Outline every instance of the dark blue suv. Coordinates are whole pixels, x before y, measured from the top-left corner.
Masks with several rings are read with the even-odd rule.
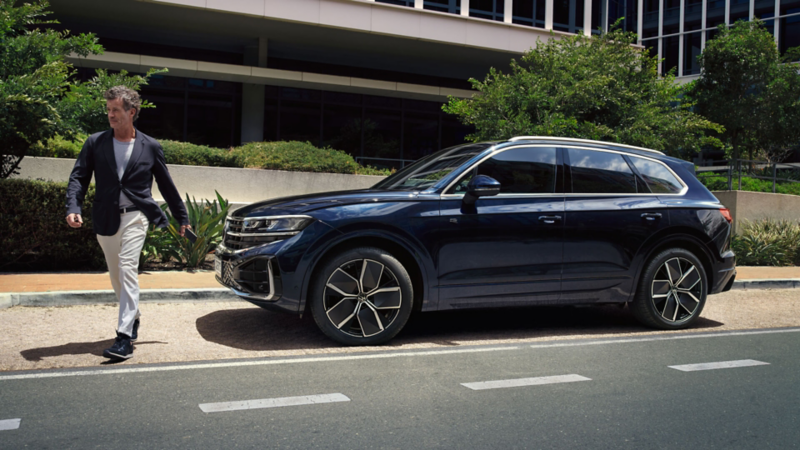
[[[665,329],[686,328],[699,317],[708,295],[729,290],[735,277],[734,255],[730,248],[731,214],[695,177],[693,164],[651,150],[603,142],[549,137],[516,137],[506,141],[460,145],[426,156],[366,190],[336,192],[275,199],[246,206],[230,214],[216,258],[217,280],[245,299],[264,308],[302,314],[308,308],[322,331],[334,340],[349,345],[371,345],[386,342],[401,330],[412,312],[468,308],[509,307],[530,305],[628,303],[636,318],[648,326]]]

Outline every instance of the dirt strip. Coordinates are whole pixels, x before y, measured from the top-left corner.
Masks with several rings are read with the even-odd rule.
[[[243,302],[214,302],[142,304],[142,323],[133,358],[116,366],[151,363],[220,360],[224,359],[350,353],[388,349],[450,348],[464,345],[526,343],[560,339],[597,338],[800,326],[800,289],[776,290],[733,291],[710,297],[701,318],[692,329],[676,332],[655,331],[638,325],[628,310],[613,306],[582,307],[547,307],[427,313],[413,315],[406,327],[393,341],[383,347],[343,347],[327,339],[316,327],[312,318],[269,312]],[[64,307],[14,307],[0,311],[0,371],[80,367],[96,367],[107,363],[101,352],[112,344],[117,315],[117,305],[95,305]]]

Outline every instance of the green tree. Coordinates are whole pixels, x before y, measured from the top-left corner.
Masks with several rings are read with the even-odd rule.
[[[6,178],[17,171],[20,162],[31,147],[38,142],[53,138],[56,134],[71,137],[79,133],[91,133],[107,127],[102,92],[110,86],[122,84],[137,89],[156,71],[152,70],[144,76],[129,76],[124,72],[111,75],[101,70],[97,70],[97,76],[84,84],[74,79],[74,69],[64,58],[71,54],[85,56],[102,53],[103,49],[93,34],[72,35],[67,31],[56,31],[45,26],[58,23],[53,20],[46,20],[48,3],[44,0],[16,5],[16,0],[0,0],[0,144],[0,178]]]
[[[478,94],[469,100],[452,98],[443,108],[446,112],[457,115],[463,123],[474,125],[477,131],[466,138],[473,141],[503,139],[518,135],[558,136],[593,139],[647,147],[678,156],[682,150],[696,149],[707,143],[717,143],[716,139],[706,137],[707,130],[721,131],[721,127],[692,112],[692,104],[681,99],[683,88],[676,84],[672,75],[658,77],[658,60],[634,45],[637,39],[634,33],[614,30],[608,33],[591,36],[578,35],[541,42],[522,56],[519,62],[512,60],[510,73],[505,74],[493,68],[484,81],[470,80]]]
[[[719,136],[731,149],[732,157],[738,159],[745,153],[751,160],[759,154],[774,161],[782,159],[788,149],[800,142],[800,77],[794,64],[782,64],[796,55],[796,49],[781,59],[773,37],[759,19],[751,22],[739,21],[729,28],[721,25],[717,37],[709,41],[699,58],[701,76],[689,86],[689,95],[696,103],[696,111],[711,120],[724,126],[726,130]]]

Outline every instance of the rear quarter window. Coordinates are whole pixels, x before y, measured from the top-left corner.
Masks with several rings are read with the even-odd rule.
[[[630,155],[630,159],[652,192],[656,193],[677,194],[681,192],[683,188],[683,184],[678,179],[665,165],[659,162]]]

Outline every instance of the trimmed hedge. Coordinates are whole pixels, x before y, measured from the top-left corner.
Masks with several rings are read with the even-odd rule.
[[[360,165],[346,152],[329,148],[318,148],[307,142],[289,141],[248,143],[242,146],[228,149],[222,149],[182,142],[167,140],[159,140],[164,150],[165,157],[167,164],[219,167],[248,168],[294,171],[388,176],[392,171]],[[38,143],[26,154],[33,156],[76,158],[86,137],[82,136],[80,140],[73,142],[58,136],[44,144]]]
[[[73,229],[68,226],[65,219],[66,182],[48,182],[17,179],[0,179],[0,246],[3,250],[0,254],[0,271],[6,272],[10,271],[77,270],[105,270],[106,266],[103,254],[91,226],[92,204],[94,196],[94,185],[89,188],[84,204],[82,217],[84,221],[83,228]]]
[[[772,193],[772,183],[771,181],[748,177],[742,177],[742,184],[740,189],[738,186],[738,178],[734,179],[732,185],[733,189],[738,189],[744,191]],[[720,191],[727,190],[728,186],[728,181],[727,177],[718,176],[702,177],[698,179],[710,190],[715,191]],[[776,184],[776,193],[794,195],[800,195],[800,183],[792,183],[780,182]]]

